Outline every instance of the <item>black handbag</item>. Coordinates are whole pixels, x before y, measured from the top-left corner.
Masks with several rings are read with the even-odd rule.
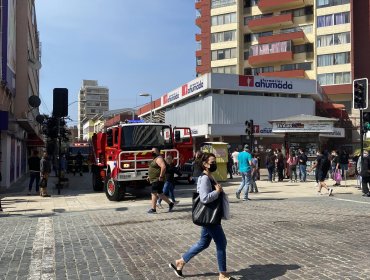
[[[222,197],[223,193],[220,193],[219,197],[215,200],[209,203],[205,204],[200,201],[199,193],[193,193],[192,206],[192,217],[193,223],[199,226],[220,225],[221,223],[221,219],[223,215],[223,207],[222,203],[223,203]]]

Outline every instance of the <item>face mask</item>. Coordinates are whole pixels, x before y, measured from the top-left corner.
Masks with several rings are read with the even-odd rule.
[[[210,163],[209,171],[212,172],[216,171],[217,169],[217,164],[216,163],[212,163],[211,165]]]

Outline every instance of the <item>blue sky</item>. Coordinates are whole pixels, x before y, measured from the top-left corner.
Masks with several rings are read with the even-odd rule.
[[[69,104],[77,100],[80,87],[83,79],[99,80],[99,85],[110,87],[110,109],[115,109],[138,106],[149,102],[149,97],[140,97],[138,93],[145,92],[152,94],[153,100],[187,82],[195,78],[195,51],[196,47],[195,34],[200,31],[195,25],[195,15],[194,0],[40,0],[36,0],[37,21],[42,45],[42,66],[40,74],[40,93],[42,101],[40,108],[41,113],[50,114],[53,106],[52,93],[54,88],[63,87],[69,89]],[[69,105],[69,115],[74,121],[69,124],[77,124],[77,103]]]

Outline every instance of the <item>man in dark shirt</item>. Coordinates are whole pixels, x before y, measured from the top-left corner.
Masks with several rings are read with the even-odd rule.
[[[36,194],[40,193],[39,192],[40,174],[40,160],[39,153],[36,149],[35,151],[34,149],[33,154],[28,160],[29,171],[30,173],[29,190],[28,195],[31,195],[32,187],[35,180],[36,182]]]
[[[323,188],[327,189],[329,197],[330,195],[331,197],[333,190],[333,189],[328,187],[325,182],[326,177],[328,172],[330,168],[330,161],[328,158],[328,153],[325,151],[322,152],[318,151],[317,153],[317,157],[316,161],[312,167],[310,171],[310,172],[314,169],[316,168],[316,178],[318,182],[318,195],[321,195],[321,189]]]
[[[306,177],[307,171],[306,173],[307,162],[308,158],[303,149],[299,149],[298,163],[299,165],[299,174],[300,182],[306,182]]]

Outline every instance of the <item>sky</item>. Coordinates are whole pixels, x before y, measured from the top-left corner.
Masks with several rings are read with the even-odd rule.
[[[195,0],[190,0],[36,0],[36,8],[37,22],[41,44],[40,96],[42,101],[40,108],[42,114],[51,114],[53,109],[53,88],[68,88],[69,115],[72,120],[68,125],[77,125],[77,108],[78,93],[83,80],[98,80],[99,85],[109,87],[109,110],[140,106],[150,101],[150,97],[139,96],[140,93],[151,93],[153,100],[195,78],[195,53],[196,47],[195,34],[200,32],[195,23]]]

